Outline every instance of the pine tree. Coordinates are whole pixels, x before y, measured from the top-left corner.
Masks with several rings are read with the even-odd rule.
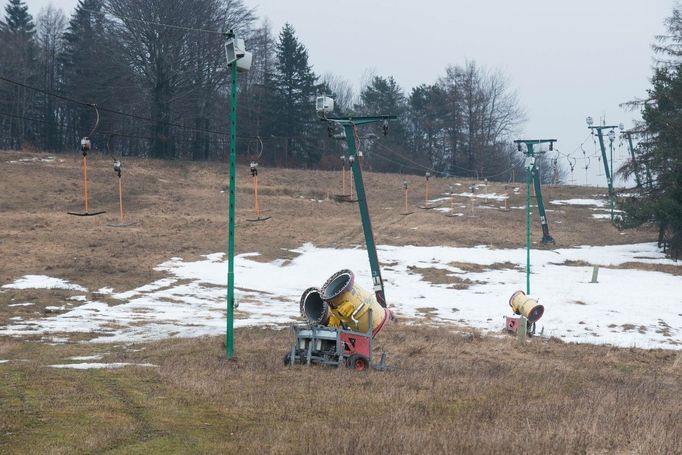
[[[649,99],[644,105],[642,116],[646,126],[647,140],[639,144],[638,165],[645,167],[652,177],[651,183],[645,186],[639,197],[625,201],[623,205],[625,216],[623,222],[625,226],[634,226],[653,221],[659,226],[659,246],[664,239],[670,247],[671,256],[676,257],[682,256],[682,137],[680,133],[682,129],[682,64],[680,44],[682,40],[682,15],[679,8],[675,8],[672,15],[666,22],[669,34],[661,45],[654,48],[663,56],[654,72],[652,79],[652,88],[648,91]]]
[[[21,83],[28,84],[35,82],[37,75],[37,50],[35,40],[35,27],[32,16],[29,14],[27,5],[21,0],[10,0],[6,6],[4,19],[0,24],[0,39],[2,50],[0,56],[0,73]],[[7,146],[18,148],[26,141],[31,141],[35,139],[35,132],[29,122],[23,119],[30,116],[34,94],[21,86],[5,87],[0,94],[0,101],[3,111],[13,114],[14,118],[4,119],[5,133],[9,139]]]
[[[320,156],[319,148],[314,146],[320,135],[321,128],[311,128],[316,122],[314,99],[317,89],[316,82],[317,78],[308,62],[308,53],[306,47],[296,38],[294,28],[289,24],[285,24],[280,34],[276,47],[276,55],[275,72],[272,78],[274,93],[273,105],[271,111],[277,121],[273,126],[273,134],[287,138],[286,147],[287,153],[302,164],[309,165],[315,165],[319,162]]]
[[[402,89],[392,77],[387,78],[375,76],[360,94],[361,105],[359,110],[366,115],[395,115],[399,118],[389,123],[390,132],[386,138],[379,141],[368,142],[364,145],[366,166],[371,169],[378,170],[384,170],[401,171],[400,165],[397,169],[394,162],[398,155],[404,156],[409,154],[409,142],[407,138],[406,116],[407,108],[407,103]],[[383,136],[382,126],[376,125],[371,127],[375,136]],[[381,157],[387,155],[383,160],[374,158],[372,152],[376,147]],[[413,163],[403,162],[409,168],[416,165]]]

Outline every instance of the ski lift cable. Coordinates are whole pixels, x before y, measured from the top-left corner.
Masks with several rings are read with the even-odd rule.
[[[225,35],[226,32],[190,27],[164,23],[162,22],[151,21],[115,14],[110,11],[100,11],[83,8],[80,9],[83,11],[104,16],[110,15],[120,20],[127,20],[148,25],[160,26],[175,29],[187,31],[205,33],[219,35]]]
[[[172,122],[164,122],[147,117],[102,107],[97,107],[100,111],[145,121],[159,125],[163,125],[180,128],[192,132],[199,132],[224,136],[230,136],[230,133],[220,131],[205,129],[199,129]],[[86,107],[92,107],[93,103],[89,103],[32,86],[1,76],[0,80],[18,86],[73,103]],[[254,139],[257,137],[251,136],[237,136],[237,138],[246,139]]]
[[[415,166],[407,166],[401,163],[391,160],[375,151],[373,154],[382,158],[395,164],[402,165],[406,168],[411,169],[430,172],[436,174],[447,177],[452,175],[450,173],[439,171],[433,168],[422,165],[410,159],[390,148],[380,143],[376,144],[386,150],[401,158],[406,162],[413,164]],[[504,174],[518,167],[523,161],[520,161],[515,163],[510,167],[498,173],[490,175],[484,176],[481,178],[493,178]],[[457,166],[453,166],[455,168],[473,173],[477,171]]]
[[[73,131],[78,131],[78,128],[71,126],[61,126],[54,122],[47,121],[42,119],[35,118],[16,115],[3,112],[0,112],[0,115],[7,117],[15,118],[54,126],[68,130]],[[117,132],[113,132],[105,130],[99,130],[100,134],[106,134],[124,137],[137,139],[152,140],[153,138],[146,136],[134,135]]]

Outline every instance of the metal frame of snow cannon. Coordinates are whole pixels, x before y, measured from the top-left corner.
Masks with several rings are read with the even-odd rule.
[[[285,354],[283,361],[286,367],[296,363],[306,365],[317,364],[321,365],[340,366],[344,365],[357,371],[365,371],[372,367],[379,369],[385,369],[385,357],[382,353],[380,363],[372,366],[372,350],[373,344],[372,321],[372,314],[370,309],[369,320],[369,328],[367,332],[359,332],[346,329],[314,325],[293,325],[292,330],[294,335],[291,350]]]

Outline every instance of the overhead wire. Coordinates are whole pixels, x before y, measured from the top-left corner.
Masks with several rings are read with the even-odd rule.
[[[412,166],[408,166],[403,163],[398,162],[378,153],[373,150],[373,155],[380,157],[386,161],[391,162],[400,166],[403,168],[424,171],[434,173],[432,174],[448,177],[453,175],[447,172],[439,171],[432,167],[428,167],[414,161],[402,154],[378,142],[376,144],[382,148],[407,162],[412,164]],[[517,167],[521,163],[514,163],[512,166],[498,173],[489,175],[482,176],[479,178],[492,178],[497,177],[506,173]],[[477,171],[457,166],[452,167],[470,172],[472,175],[477,174]]]
[[[15,118],[34,122],[46,124],[72,131],[78,131],[79,129],[74,126],[66,126],[62,125],[42,119],[35,118],[22,116],[3,112],[0,112],[0,115],[7,117]],[[153,140],[153,138],[146,136],[134,135],[123,133],[105,130],[98,129],[99,133],[107,135],[111,135],[130,138],[150,140]]]
[[[135,114],[120,111],[104,107],[97,105],[97,109],[100,111],[144,121],[157,125],[164,125],[183,129],[187,131],[213,134],[228,137],[231,133],[207,129],[196,128],[172,122],[166,122]],[[0,75],[0,80],[18,86],[59,99],[86,107],[93,107],[95,103],[89,103],[52,92],[4,77]],[[259,136],[237,136],[237,138],[244,139],[259,139]]]
[[[109,15],[118,19],[121,20],[125,19],[131,21],[141,23],[147,25],[161,26],[169,28],[187,31],[205,33],[219,35],[225,35],[227,32],[190,27],[164,23],[155,21],[151,21],[115,14],[110,11],[98,11],[85,8],[80,8],[83,11],[104,16]]]

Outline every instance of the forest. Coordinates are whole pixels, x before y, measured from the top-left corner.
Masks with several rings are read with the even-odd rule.
[[[315,96],[323,94],[334,98],[336,114],[353,115],[386,114],[399,116],[385,139],[379,128],[358,138],[367,170],[441,176],[462,176],[503,181],[523,172],[523,158],[511,143],[526,118],[510,82],[503,72],[483,67],[472,60],[447,66],[442,73],[406,91],[392,75],[366,73],[359,88],[335,74],[316,74],[305,45],[297,36],[294,23],[275,30],[242,0],[81,0],[70,17],[50,5],[33,17],[23,0],[7,0],[0,23],[0,34],[3,45],[0,49],[0,149],[36,149],[60,152],[77,150],[82,137],[92,134],[93,147],[101,153],[171,160],[224,160],[229,148],[230,75],[225,58],[225,31],[232,29],[254,55],[251,70],[238,76],[238,153],[243,161],[258,155],[261,162],[272,166],[331,169],[340,167],[341,142],[330,138],[314,111]],[[97,130],[92,131],[98,114],[101,118]]]

